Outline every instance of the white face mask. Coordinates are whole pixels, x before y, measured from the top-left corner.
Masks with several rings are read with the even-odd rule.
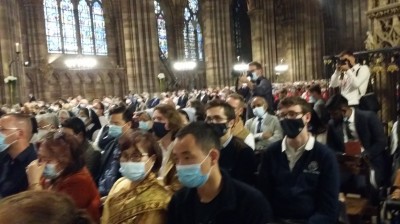
[[[266,111],[265,111],[264,107],[260,106],[262,107],[255,107],[253,110],[254,115],[260,118],[264,115]]]

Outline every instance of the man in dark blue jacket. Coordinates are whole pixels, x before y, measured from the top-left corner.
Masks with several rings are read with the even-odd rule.
[[[230,178],[228,174],[220,171],[218,163],[221,145],[220,140],[215,131],[210,125],[202,122],[194,122],[183,128],[177,133],[173,153],[176,158],[176,164],[178,179],[184,187],[176,193],[172,198],[168,208],[168,224],[222,223],[237,224],[267,224],[270,220],[270,206],[260,192],[250,186]]]
[[[338,202],[339,188],[339,172],[337,162],[334,153],[327,147],[317,142],[313,136],[307,131],[307,125],[311,118],[311,107],[305,100],[298,97],[287,97],[280,102],[279,111],[280,122],[285,135],[284,139],[274,143],[265,151],[259,173],[259,187],[271,204],[275,221],[279,223],[295,223],[322,224],[337,223],[339,200]]]

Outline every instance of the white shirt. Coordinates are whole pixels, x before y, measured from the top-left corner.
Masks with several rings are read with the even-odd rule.
[[[100,116],[99,119],[100,122],[102,127],[108,124],[108,119],[104,116]]]
[[[281,144],[282,152],[286,152],[285,153],[288,159],[289,165],[290,170],[292,171],[296,163],[300,158],[305,151],[309,151],[313,149],[315,142],[315,137],[314,137],[311,135],[309,135],[309,137],[306,143],[298,148],[299,149],[295,149],[287,144],[287,137],[285,136]]]
[[[356,64],[350,69],[346,71],[344,75],[342,80],[340,80],[340,73],[337,69],[333,75],[332,75],[330,83],[330,87],[340,87],[341,94],[348,100],[348,105],[358,105],[360,97],[366,94],[367,86],[368,88],[368,83],[370,76],[370,72],[368,66],[364,65]],[[356,74],[358,70],[358,75]]]
[[[359,139],[358,136],[355,125],[355,113],[354,109],[350,108],[350,110],[352,110],[350,117],[346,120],[349,122],[349,128],[351,132],[351,134],[354,138],[354,140],[358,140]],[[344,143],[345,143],[349,141],[346,130],[346,124],[345,122],[343,123]]]
[[[397,131],[398,125],[398,121],[396,121],[393,125],[391,132],[391,144],[390,146],[392,156],[395,152],[398,146],[398,136]]]
[[[245,144],[246,144],[254,150],[255,148],[255,139],[253,134],[251,133],[250,132],[244,140]]]

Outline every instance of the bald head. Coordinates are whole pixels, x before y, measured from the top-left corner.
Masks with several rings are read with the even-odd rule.
[[[264,98],[263,97],[259,97],[257,96],[253,98],[251,102],[251,107],[253,108],[257,107],[261,107],[261,106],[265,108],[266,111],[268,108],[268,104]]]
[[[8,128],[21,130],[20,131],[19,137],[29,142],[32,136],[32,123],[31,118],[29,115],[19,114],[6,114],[0,118],[0,127],[3,129],[8,129]]]

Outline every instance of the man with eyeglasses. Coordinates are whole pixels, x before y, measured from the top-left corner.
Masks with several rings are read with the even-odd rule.
[[[28,182],[26,172],[26,168],[31,162],[37,158],[37,155],[33,145],[29,143],[32,136],[32,126],[30,117],[25,115],[15,114],[8,114],[0,117],[0,198],[6,197],[27,190],[28,186]]]
[[[259,188],[267,198],[271,205],[275,221],[279,223],[294,223],[323,224],[337,223],[339,186],[339,172],[336,158],[332,150],[316,141],[314,137],[308,132],[307,125],[310,121],[311,117],[311,107],[305,100],[298,97],[287,97],[280,102],[279,107],[279,112],[280,122],[285,136],[283,140],[273,143],[264,153],[259,173]]]
[[[254,185],[254,175],[257,167],[254,151],[239,138],[234,136],[233,135],[231,130],[235,122],[236,115],[234,110],[227,102],[220,100],[211,100],[206,106],[206,122],[212,126],[220,140],[222,147],[220,151],[220,156],[219,163],[220,167],[224,169],[234,178],[251,185]]]

